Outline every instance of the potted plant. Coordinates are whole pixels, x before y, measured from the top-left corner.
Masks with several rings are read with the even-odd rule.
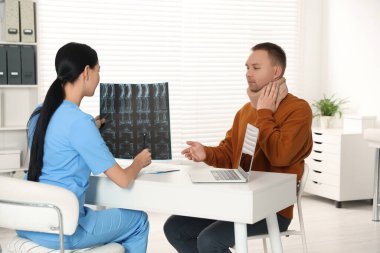
[[[324,94],[322,99],[316,101],[311,105],[315,108],[315,112],[316,111],[314,115],[315,117],[319,117],[321,126],[321,128],[329,128],[333,117],[338,113],[340,118],[342,115],[342,105],[348,102],[344,99],[335,98],[333,94],[331,97],[328,97]]]

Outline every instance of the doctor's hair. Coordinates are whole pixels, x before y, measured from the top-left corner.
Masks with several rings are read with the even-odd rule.
[[[261,43],[256,45],[252,47],[252,51],[261,50],[263,50],[267,52],[270,59],[272,63],[272,65],[278,65],[282,67],[282,71],[281,75],[282,77],[284,73],[286,68],[286,55],[284,50],[279,46],[273,43],[267,42],[263,43]]]
[[[39,115],[34,129],[34,133],[31,133],[32,139],[31,146],[29,142],[30,152],[30,159],[27,178],[30,181],[38,182],[40,177],[43,164],[44,147],[45,137],[50,120],[56,110],[62,103],[65,97],[64,90],[64,86],[68,83],[74,82],[84,70],[87,65],[92,69],[98,64],[98,57],[96,51],[87,45],[78,43],[71,42],[61,47],[56,54],[55,62],[55,66],[57,77],[48,90],[42,106],[36,109],[29,118],[28,125],[29,131],[33,131],[30,125],[32,118]]]

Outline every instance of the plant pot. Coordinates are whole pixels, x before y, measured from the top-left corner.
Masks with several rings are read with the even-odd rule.
[[[320,127],[323,129],[330,128],[332,127],[333,119],[335,117],[331,116],[321,116],[319,120],[320,120]]]

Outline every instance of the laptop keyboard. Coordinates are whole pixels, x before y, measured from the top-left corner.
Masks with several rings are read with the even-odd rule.
[[[227,170],[217,170],[211,171],[211,172],[213,176],[217,181],[226,180],[240,180],[240,178],[234,170],[230,170],[226,169]]]

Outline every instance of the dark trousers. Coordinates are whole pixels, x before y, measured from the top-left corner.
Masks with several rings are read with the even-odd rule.
[[[164,225],[164,232],[166,237],[172,246],[180,253],[222,253],[231,252],[229,248],[235,246],[234,229],[234,225],[232,222],[220,221],[174,215],[168,218],[168,219]],[[268,233],[266,220],[264,219],[254,224],[247,224],[247,235],[250,236]],[[291,221],[283,216],[277,214],[280,232],[286,231]]]

